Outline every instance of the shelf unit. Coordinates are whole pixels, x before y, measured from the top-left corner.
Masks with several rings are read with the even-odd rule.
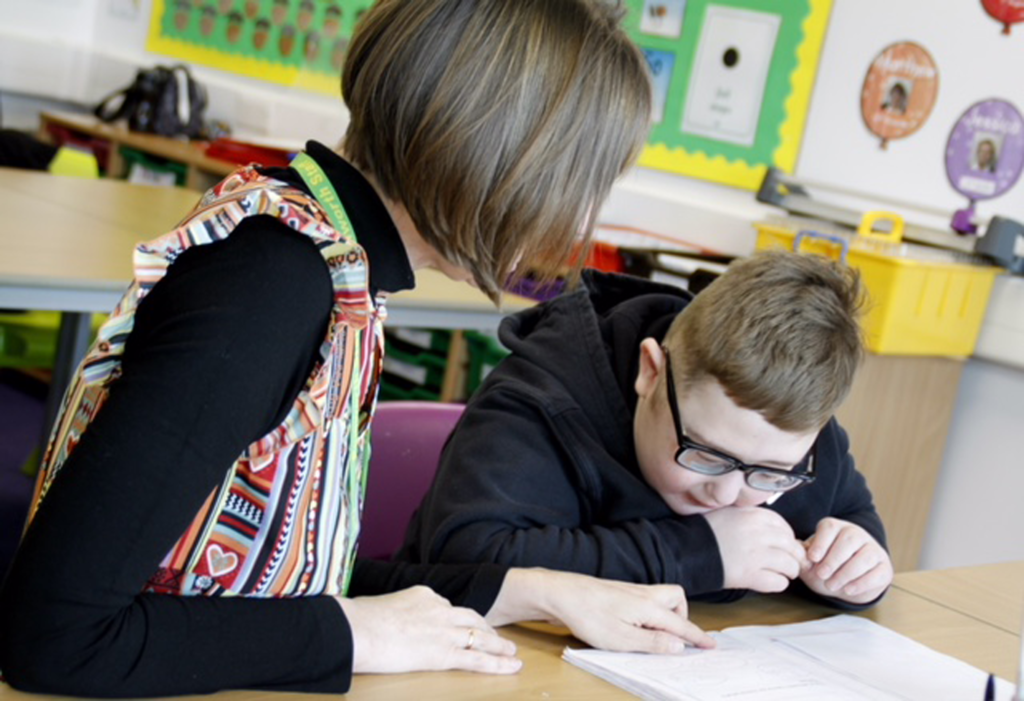
[[[41,112],[39,137],[52,144],[58,140],[55,134],[68,131],[75,140],[87,143],[101,142],[106,144],[106,172],[108,177],[122,178],[127,176],[127,164],[121,154],[121,146],[184,165],[186,169],[185,187],[203,192],[239,166],[235,163],[207,157],[205,153],[206,142],[195,142],[130,131],[120,126],[105,123],[90,115],[54,112]]]

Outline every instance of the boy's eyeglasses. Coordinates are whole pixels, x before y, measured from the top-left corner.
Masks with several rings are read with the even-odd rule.
[[[757,490],[773,492],[784,492],[815,481],[814,465],[817,448],[817,439],[808,454],[791,470],[755,465],[749,465],[715,449],[693,442],[686,437],[679,413],[675,384],[668,352],[664,348],[667,373],[668,398],[679,447],[675,456],[676,463],[682,467],[704,475],[719,476],[737,470],[742,470],[747,485]]]

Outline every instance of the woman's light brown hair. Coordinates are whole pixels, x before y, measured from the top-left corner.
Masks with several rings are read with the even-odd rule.
[[[345,155],[374,178],[386,196],[403,203],[424,239],[449,261],[470,270],[479,286],[496,301],[510,274],[528,268],[546,282],[562,271],[576,246],[588,244],[597,212],[614,181],[636,158],[649,128],[651,97],[645,59],[620,28],[620,4],[596,0],[380,0],[357,25],[343,72],[342,89],[352,117],[344,142]]]
[[[862,336],[857,321],[865,299],[858,273],[851,267],[817,256],[768,251],[733,263],[725,273],[694,298],[671,325],[664,342],[679,370],[675,378],[680,390],[713,378],[738,406],[761,413],[769,423],[785,431],[801,432],[821,429],[845,397],[863,355]]]

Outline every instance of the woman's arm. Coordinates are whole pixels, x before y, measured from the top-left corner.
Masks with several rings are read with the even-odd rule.
[[[640,585],[551,570],[514,568],[509,573],[496,602],[487,615],[487,620],[496,625],[527,620],[540,620],[566,626],[576,637],[594,647],[611,650],[670,654],[683,652],[687,644],[705,648],[715,647],[715,641],[689,620],[687,600],[683,588],[676,585]]]
[[[124,355],[121,377],[113,384],[108,400],[53,483],[22,543],[0,599],[0,664],[11,685],[27,690],[97,696],[139,696],[199,693],[238,687],[331,691],[347,689],[351,672],[351,637],[345,617],[332,598],[266,600],[169,596],[142,593],[143,586],[243,449],[278,422],[304,382],[326,328],[332,297],[328,273],[311,241],[292,232],[248,220],[227,241],[195,248],[182,255],[140,306]]]
[[[396,671],[392,665],[418,658],[431,668],[455,662],[470,670],[507,674],[520,668],[509,643],[500,639],[492,627],[525,621],[545,621],[568,627],[576,637],[599,649],[664,653],[681,653],[687,644],[712,648],[715,642],[687,619],[687,602],[683,588],[673,585],[638,585],[537,568],[510,568],[493,565],[415,565],[398,562],[364,561],[357,567],[350,594],[365,594],[367,585],[390,587],[414,581],[427,581],[437,590],[448,592],[455,600],[472,606],[487,616],[439,604],[440,598],[421,587],[400,593],[418,592],[416,597],[409,597],[403,604],[420,611],[431,610],[430,617],[445,618],[455,626],[454,632],[440,633],[396,622],[395,628],[404,631],[389,647],[381,645],[364,668],[357,643],[356,671]],[[387,599],[364,596],[342,601],[356,635],[360,637],[360,613],[370,613],[356,608]],[[388,615],[374,612],[369,618],[376,626],[365,633],[371,649],[382,628],[393,619]],[[490,655],[467,655],[466,642],[472,642],[472,653],[486,652]]]

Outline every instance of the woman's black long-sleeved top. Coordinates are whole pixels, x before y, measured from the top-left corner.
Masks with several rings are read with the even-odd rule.
[[[245,219],[228,239],[186,250],[141,303],[122,359],[121,376],[111,386],[109,397],[52,484],[24,538],[0,594],[0,668],[11,686],[28,691],[102,697],[132,697],[200,693],[232,688],[343,692],[351,685],[353,637],[341,607],[331,596],[267,599],[236,597],[182,597],[142,592],[145,583],[242,451],[282,421],[311,372],[330,317],[333,290],[326,265],[311,240],[269,216]],[[390,291],[411,287],[413,278],[401,242],[382,203],[359,173],[323,146],[310,142],[307,150],[329,174],[370,257],[373,288]],[[500,589],[506,567],[423,566],[360,560],[351,579],[350,596],[387,592],[424,583],[455,602],[486,613]],[[272,175],[301,186],[293,170],[278,170]]]

